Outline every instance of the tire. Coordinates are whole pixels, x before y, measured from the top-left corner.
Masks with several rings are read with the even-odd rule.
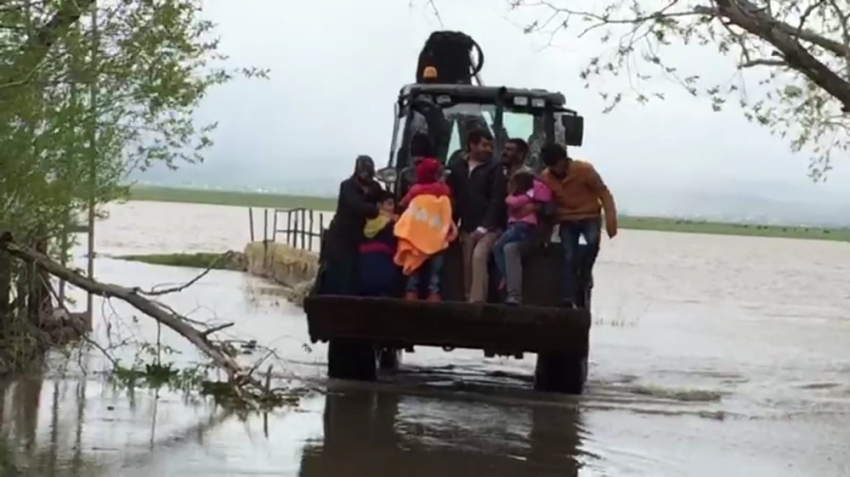
[[[377,376],[377,358],[375,350],[370,343],[354,340],[330,339],[328,346],[328,377],[338,379],[369,381],[375,380]]]
[[[587,358],[570,355],[548,354],[538,354],[535,372],[534,386],[536,391],[578,395],[582,394],[587,377],[588,367]]]
[[[378,354],[378,366],[381,371],[397,371],[401,363],[402,355],[402,350],[394,348],[382,348]]]

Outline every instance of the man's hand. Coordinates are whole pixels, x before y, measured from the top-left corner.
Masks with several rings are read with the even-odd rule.
[[[610,239],[612,239],[617,235],[618,231],[618,226],[616,221],[614,220],[607,220],[606,223],[606,232]]]

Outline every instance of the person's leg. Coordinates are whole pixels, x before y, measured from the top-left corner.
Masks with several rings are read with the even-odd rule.
[[[575,272],[576,279],[577,299],[576,306],[589,307],[587,289],[592,287],[592,277],[593,267],[599,251],[601,236],[601,223],[599,219],[587,219],[578,224],[581,235],[584,237],[585,245],[578,246],[575,259],[576,263]]]
[[[344,295],[349,296],[357,294],[357,255],[348,256],[342,255],[328,257],[322,267],[321,279],[320,294],[331,295]]]
[[[505,272],[506,296],[505,302],[509,304],[520,304],[522,301],[522,275],[523,271],[522,266],[522,242],[518,241],[512,243],[506,244],[503,249]]]
[[[505,262],[504,247],[509,244],[517,241],[517,239],[520,235],[520,230],[518,225],[510,225],[507,229],[495,242],[492,248],[492,252],[497,269],[499,273],[499,278],[504,280],[506,276],[505,267]]]
[[[589,273],[591,271],[599,251],[601,238],[601,220],[597,218],[584,220],[580,223],[581,233],[584,237],[587,244],[587,255],[584,261]]]
[[[472,271],[472,278],[469,299],[468,301],[472,303],[483,303],[487,301],[489,284],[488,263],[491,250],[494,243],[498,237],[498,233],[491,232],[484,235],[475,243],[472,254],[472,261],[471,265]]]
[[[441,271],[444,261],[444,251],[433,256],[429,259],[428,268],[429,278],[428,289],[429,293],[428,298],[429,301],[441,301],[440,278]]]
[[[423,269],[427,266],[427,262],[415,270],[408,276],[406,280],[405,295],[405,300],[417,300],[419,297],[419,291],[418,289],[419,285],[420,275]]]
[[[472,278],[472,256],[475,244],[473,239],[474,235],[466,232],[461,232],[460,238],[462,247],[463,269],[464,297],[468,301],[471,288]]]
[[[559,235],[562,247],[563,267],[561,281],[562,279],[562,288],[561,299],[565,306],[572,307],[575,301],[576,289],[575,257],[581,228],[575,222],[561,222],[559,225]]]

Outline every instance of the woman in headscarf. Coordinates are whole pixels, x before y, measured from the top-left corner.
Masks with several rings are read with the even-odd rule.
[[[363,236],[363,232],[366,221],[377,217],[379,213],[377,202],[382,189],[380,185],[375,179],[375,163],[368,155],[357,156],[354,172],[351,177],[341,182],[336,212],[325,234],[320,259],[320,274],[318,294],[355,295],[357,291],[356,282],[358,248]]]

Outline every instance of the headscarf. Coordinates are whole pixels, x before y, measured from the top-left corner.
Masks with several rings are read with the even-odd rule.
[[[356,158],[354,173],[354,177],[360,181],[368,181],[373,179],[375,174],[375,164],[372,158],[367,155],[361,155]],[[362,177],[363,175],[367,175],[367,177]]]
[[[415,169],[417,181],[420,184],[428,184],[436,182],[439,180],[439,175],[441,166],[440,162],[433,158],[427,157],[422,160],[417,164]]]

